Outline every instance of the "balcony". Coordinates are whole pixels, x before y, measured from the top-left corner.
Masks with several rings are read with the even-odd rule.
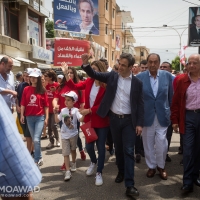
[[[50,11],[46,9],[43,5],[43,1],[45,0],[19,0],[19,4],[22,5],[28,5],[31,10],[32,10],[41,16],[48,17],[50,16]]]

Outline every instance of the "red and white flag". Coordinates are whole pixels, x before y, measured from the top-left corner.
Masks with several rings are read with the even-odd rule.
[[[185,66],[186,64],[185,50],[187,47],[188,46],[182,46],[180,52],[179,50],[179,55],[181,64]]]

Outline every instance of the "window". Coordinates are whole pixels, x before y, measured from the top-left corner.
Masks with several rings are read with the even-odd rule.
[[[115,39],[115,31],[113,29],[112,35],[112,39]]]
[[[105,48],[105,58],[107,58],[107,48]]]
[[[4,3],[4,31],[5,35],[6,35],[14,39],[19,41],[19,24],[18,11],[14,11],[9,9],[8,3]]]
[[[113,9],[112,17],[115,18],[115,9]]]
[[[41,23],[41,17],[35,13],[30,10],[28,11],[29,17],[29,37],[35,39],[36,43],[37,44],[35,45],[42,46],[42,37],[41,32],[42,34]]]
[[[105,33],[107,36],[108,32],[108,24],[106,24],[105,29]]]
[[[105,5],[107,12],[108,10],[108,1],[106,1],[106,5]]]
[[[114,61],[114,51],[112,51],[112,61]]]

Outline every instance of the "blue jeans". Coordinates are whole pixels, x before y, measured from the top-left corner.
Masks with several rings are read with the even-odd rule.
[[[97,160],[95,152],[94,147],[95,142],[96,142],[96,144],[98,152],[98,161],[97,172],[102,173],[103,167],[104,169],[105,152],[105,146],[108,130],[109,132],[109,127],[104,127],[106,128],[95,128],[96,133],[98,137],[98,139],[97,140],[93,142],[89,143],[86,144],[86,148],[92,163],[97,163]]]
[[[43,116],[28,116],[26,117],[27,121],[29,130],[34,144],[35,153],[34,154],[34,158],[35,162],[38,162],[41,157],[42,159],[41,150],[41,137],[44,125],[44,121],[45,117]]]
[[[134,149],[136,138],[136,133],[134,128],[133,127],[132,123],[131,116],[125,116],[124,118],[120,118],[110,113],[109,118],[110,116],[110,126],[113,139],[115,147],[116,162],[118,169],[119,172],[124,174],[125,182],[125,187],[129,187],[134,186]]]

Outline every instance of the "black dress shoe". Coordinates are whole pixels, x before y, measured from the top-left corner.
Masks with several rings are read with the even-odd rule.
[[[136,155],[135,159],[136,163],[140,163],[141,159],[141,155],[140,154],[136,154]]]
[[[196,185],[199,187],[200,187],[200,178],[199,178],[195,180],[194,183]]]
[[[166,158],[166,162],[171,162],[171,159],[167,153]]]
[[[186,193],[193,192],[193,186],[187,185],[183,185],[181,188],[182,191]]]
[[[110,152],[110,149],[109,152],[111,156],[114,155],[115,152],[113,148]]]
[[[121,183],[124,179],[124,174],[120,172],[118,172],[118,174],[115,180],[116,183]]]
[[[139,194],[138,190],[134,187],[127,187],[126,194],[128,196],[132,197],[139,196]]]

